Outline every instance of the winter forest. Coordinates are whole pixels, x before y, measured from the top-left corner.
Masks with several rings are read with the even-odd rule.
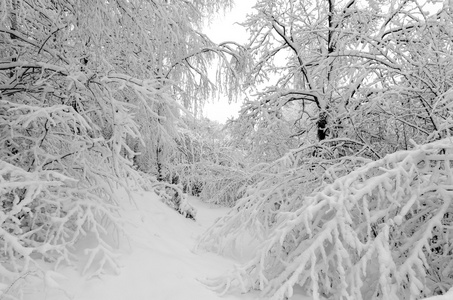
[[[61,290],[58,277],[62,269],[71,269],[91,281],[121,276],[121,246],[132,243],[127,229],[133,218],[129,219],[125,207],[141,207],[137,195],[152,195],[147,204],[164,203],[149,218],[141,217],[150,230],[176,225],[175,233],[200,221],[193,201],[229,209],[198,235],[190,253],[215,257],[236,257],[236,264],[223,272],[197,279],[199,288],[233,299],[296,299],[298,292],[312,299],[453,299],[453,272],[453,46],[453,1],[445,0],[258,0],[242,24],[250,37],[244,45],[231,40],[215,44],[201,29],[215,17],[234,7],[233,0],[1,0],[0,13],[0,299],[36,299],[25,292],[40,284],[45,286],[48,300],[53,289]],[[221,95],[244,103],[237,118],[229,120],[225,126],[202,117],[203,105]],[[246,245],[255,247],[245,256],[238,255]],[[63,291],[59,299],[78,299]],[[178,247],[162,247],[164,253],[174,251]],[[184,298],[167,299],[200,299],[187,293]],[[155,294],[142,299],[164,299]],[[164,217],[171,214],[173,221],[165,223]]]

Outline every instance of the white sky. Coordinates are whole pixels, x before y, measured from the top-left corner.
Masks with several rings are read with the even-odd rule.
[[[247,42],[248,36],[245,29],[236,23],[245,21],[247,13],[250,13],[252,7],[256,2],[256,0],[236,0],[234,7],[232,10],[224,15],[222,14],[217,17],[208,28],[205,28],[204,33],[208,35],[214,42],[218,43],[226,41],[234,41],[243,44]],[[237,117],[241,104],[241,100],[239,97],[238,102],[229,104],[225,96],[218,99],[213,99],[206,103],[202,114],[210,119],[224,124],[228,118]]]

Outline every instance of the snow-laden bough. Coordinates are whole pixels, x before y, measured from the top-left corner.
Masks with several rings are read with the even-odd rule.
[[[420,299],[427,296],[446,293],[453,284],[453,226],[453,174],[451,168],[453,161],[453,141],[448,138],[405,151],[399,151],[380,160],[369,162],[321,187],[308,195],[298,192],[284,193],[294,189],[294,180],[281,180],[271,187],[262,186],[237,204],[237,210],[243,208],[255,217],[269,212],[269,207],[275,208],[274,203],[286,203],[299,202],[292,209],[276,211],[265,227],[263,219],[251,218],[241,224],[234,216],[242,213],[237,211],[220,220],[202,237],[199,247],[223,253],[231,248],[232,242],[245,230],[255,231],[253,236],[260,236],[262,241],[254,257],[250,261],[224,276],[206,281],[208,285],[224,293],[236,287],[245,292],[254,289],[262,290],[262,297],[279,300],[292,295],[294,286],[298,285],[317,299],[325,298],[332,299]],[[243,205],[245,200],[255,210]],[[300,177],[308,176],[301,173]]]

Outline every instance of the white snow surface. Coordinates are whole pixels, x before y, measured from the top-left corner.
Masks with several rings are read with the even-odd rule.
[[[149,299],[158,300],[213,300],[217,299],[230,300],[238,300],[259,299],[259,292],[244,294],[228,294],[222,297],[204,285],[200,280],[215,277],[233,268],[235,261],[209,252],[193,251],[198,236],[219,217],[227,213],[229,209],[206,204],[193,197],[188,200],[197,210],[197,220],[186,219],[175,211],[159,201],[154,193],[145,192],[135,194],[135,204],[124,200],[124,215],[127,221],[126,228],[127,239],[123,237],[119,249],[119,261],[122,267],[120,275],[108,274],[101,277],[88,278],[72,267],[60,267],[56,271],[49,268],[41,282],[35,282],[35,287],[25,289],[25,300],[60,300],[64,299],[83,300],[145,300]],[[89,239],[84,242],[89,247]],[[301,297],[293,299],[305,299]]]
[[[197,209],[197,221],[185,218],[159,201],[153,192],[135,193],[135,203],[124,201],[124,213],[127,223],[125,227],[128,238],[122,238],[119,249],[119,261],[122,267],[119,275],[109,274],[100,277],[88,278],[72,267],[61,267],[56,271],[45,265],[49,269],[45,273],[44,279],[37,280],[25,279],[34,285],[33,289],[29,287],[23,290],[25,300],[62,300],[66,299],[77,300],[171,300],[251,300],[262,299],[257,291],[244,294],[237,293],[221,296],[204,285],[200,280],[221,275],[234,267],[237,261],[207,252],[193,251],[197,238],[218,218],[227,213],[229,209],[207,204],[193,197],[189,198],[190,204]],[[309,300],[313,298],[305,296],[296,286],[295,293],[289,300]],[[446,295],[429,298],[431,300],[453,299],[453,289]],[[88,238],[83,246],[90,246]]]

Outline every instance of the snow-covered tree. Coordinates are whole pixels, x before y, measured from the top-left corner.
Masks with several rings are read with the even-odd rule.
[[[137,165],[144,171],[157,170],[156,175],[161,175],[165,157],[175,144],[177,117],[186,111],[197,111],[204,98],[216,88],[206,75],[209,61],[216,53],[229,71],[223,72],[223,80],[238,80],[237,45],[229,44],[216,45],[196,29],[203,18],[231,5],[231,1],[167,1],[123,0],[105,1],[92,0],[60,1],[49,0],[37,1],[7,0],[0,3],[0,195],[3,209],[0,218],[0,243],[1,249],[0,276],[2,280],[10,280],[32,268],[38,268],[37,260],[51,261],[57,263],[74,263],[73,249],[82,238],[91,237],[96,241],[91,249],[86,249],[87,260],[83,271],[96,275],[107,270],[118,271],[114,256],[115,237],[120,230],[121,221],[116,190],[134,181],[145,183],[133,165]],[[153,186],[155,179],[146,183]],[[147,159],[153,160],[146,166]]]
[[[239,197],[241,190],[249,183],[250,177],[247,160],[244,156],[243,152],[231,146],[230,141],[231,140],[229,130],[218,123],[205,119],[187,119],[186,117],[185,122],[186,127],[179,129],[180,134],[180,138],[176,141],[178,145],[177,150],[170,159],[169,172],[171,178],[174,183],[180,184],[187,193],[199,196],[204,201],[229,206],[234,206],[235,202]]]
[[[451,246],[451,180],[452,142],[450,137],[452,122],[452,34],[453,16],[448,2],[433,4],[426,1],[345,1],[323,0],[315,1],[257,1],[254,12],[244,24],[251,34],[248,50],[254,62],[247,75],[248,83],[258,96],[247,99],[238,119],[230,124],[237,146],[254,157],[255,166],[252,180],[234,209],[207,231],[200,241],[199,248],[225,253],[236,253],[240,243],[246,239],[250,245],[257,245],[251,260],[222,277],[208,282],[212,287],[225,292],[236,287],[243,292],[255,289],[261,290],[263,296],[278,300],[290,297],[295,286],[299,286],[317,299],[324,297],[331,299],[419,299],[426,296],[445,293],[452,285]]]
[[[212,287],[222,291],[238,287],[243,293],[255,288],[261,290],[263,296],[279,300],[292,295],[294,287],[298,285],[317,299],[324,297],[331,299],[419,299],[424,296],[443,294],[453,285],[452,194],[453,187],[451,166],[453,159],[453,141],[449,138],[406,151],[401,151],[391,154],[380,160],[369,162],[354,160],[345,160],[325,171],[324,185],[308,195],[305,189],[309,189],[311,180],[317,180],[304,171],[305,177],[290,175],[302,169],[293,167],[273,178],[276,184],[270,185],[271,180],[255,184],[232,212],[214,225],[201,240],[200,247],[224,253],[230,251],[245,232],[260,239],[260,243],[254,258],[223,277],[208,282]],[[349,172],[345,165],[356,169]]]
[[[348,138],[350,142],[347,152],[357,152],[364,144],[373,149],[373,160],[400,149],[407,149],[409,138],[421,143],[447,134],[441,124],[449,115],[449,109],[443,101],[452,86],[451,66],[452,15],[448,6],[435,5],[425,1],[338,1],[332,0],[300,1],[284,0],[274,1],[262,0],[257,2],[254,12],[243,25],[250,31],[249,52],[254,62],[247,76],[251,89],[256,91],[256,96],[247,101],[238,120],[233,124],[240,146],[263,153],[263,160],[269,161],[289,149],[327,139]]]

